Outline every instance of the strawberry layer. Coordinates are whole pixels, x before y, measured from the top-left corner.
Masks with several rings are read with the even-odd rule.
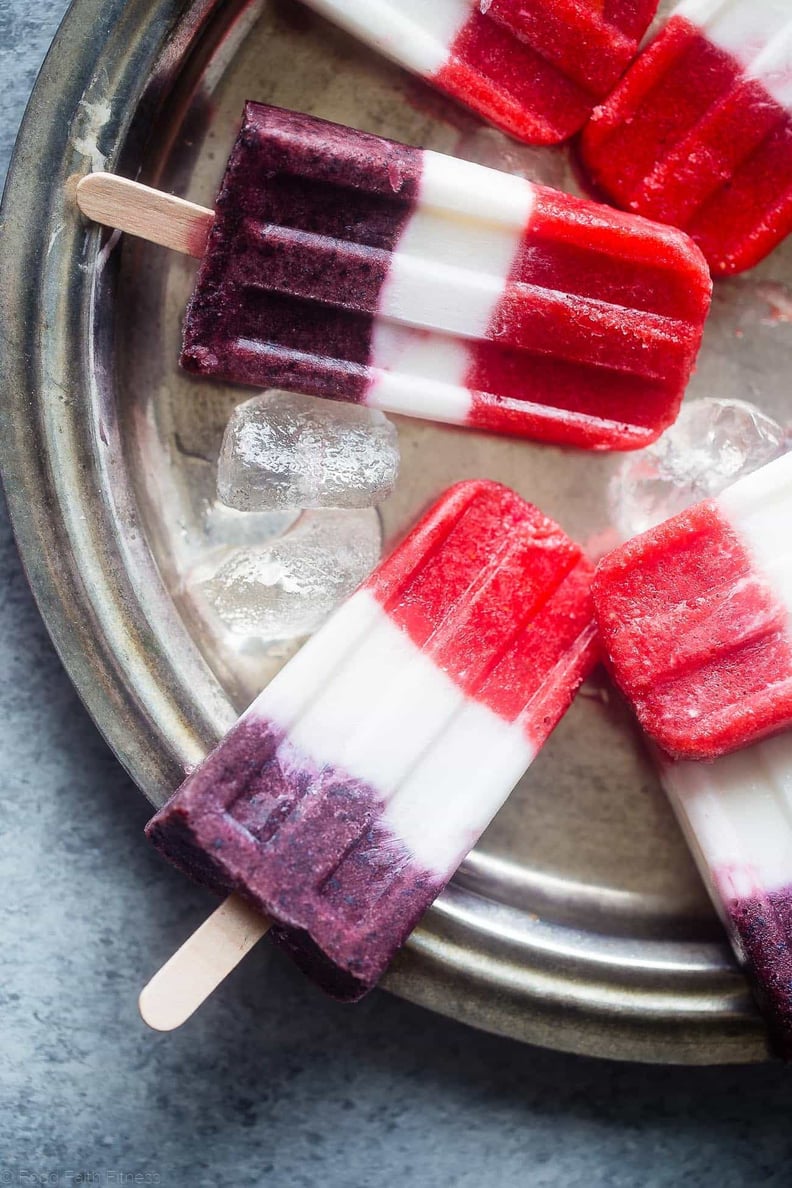
[[[486,482],[461,483],[447,492],[441,513],[434,509],[365,584],[396,625],[467,695],[509,722],[520,721],[536,750],[546,741],[546,711],[526,715],[526,707],[553,702],[559,689],[549,677],[573,658],[580,675],[591,662],[591,621],[593,612],[589,592],[592,570],[577,544],[553,521],[505,487]],[[563,709],[550,716],[553,727]],[[561,681],[562,698],[568,694]]]
[[[476,347],[464,381],[474,394],[470,422],[491,430],[524,419],[526,435],[544,435],[565,443],[602,448],[635,448],[655,439],[676,417],[699,347],[712,289],[704,263],[688,242],[663,229],[638,221],[627,221],[605,208],[538,186],[530,223],[515,254],[506,288],[491,320],[492,341]],[[534,353],[529,369],[524,354],[508,347],[508,337],[519,334]],[[552,419],[552,428],[540,428]]]
[[[375,574],[267,687],[236,727],[152,820],[147,831],[158,848],[188,873],[220,891],[235,891],[276,920],[277,936],[332,994],[357,998],[377,981],[391,957],[486,827],[549,734],[596,659],[587,563],[556,525],[497,483],[464,483],[451,490]]]
[[[559,143],[581,129],[596,103],[608,93],[637,52],[639,42],[657,8],[657,0],[648,0],[628,6],[617,4],[604,5],[578,0],[493,0],[487,7],[474,4],[470,17],[450,47],[448,60],[432,81],[520,139],[533,143]]]
[[[674,15],[660,35],[639,58],[603,107],[596,111],[582,140],[582,156],[597,185],[623,208],[683,228],[697,241],[715,274],[737,273],[759,262],[792,228],[792,120],[788,104],[792,91],[782,80],[792,68],[792,19],[778,12],[774,26],[751,37],[755,6],[742,0],[715,6],[711,23],[703,30],[685,15]],[[714,8],[698,1],[681,7],[692,15],[700,10],[703,17]],[[747,47],[759,45],[758,52],[749,53]]]
[[[709,760],[792,725],[792,585],[789,578],[792,562],[785,545],[785,523],[792,497],[792,457],[786,456],[728,490],[718,502],[705,502],[614,551],[599,565],[594,584],[595,607],[604,649],[617,680],[632,703],[645,730],[672,756]]]

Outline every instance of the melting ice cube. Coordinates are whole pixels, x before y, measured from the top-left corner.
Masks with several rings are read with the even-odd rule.
[[[737,400],[707,398],[685,404],[676,424],[651,446],[628,456],[612,480],[609,493],[612,519],[622,538],[626,540],[656,525],[702,500],[717,495],[732,483],[778,457],[791,446],[782,427],[751,404]]]
[[[199,584],[199,592],[233,635],[268,640],[282,640],[309,634],[317,629],[341,601],[351,594],[378,562],[381,548],[381,526],[376,510],[307,511],[284,536],[260,548],[243,547],[228,555],[213,575]]]

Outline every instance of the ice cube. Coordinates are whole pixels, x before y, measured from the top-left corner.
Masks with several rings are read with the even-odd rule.
[[[242,511],[300,508],[367,508],[383,501],[392,491],[400,467],[397,430],[382,413],[359,406],[336,403],[294,393],[270,391],[246,401],[234,411],[226,429],[218,463],[218,491],[223,502]]]
[[[267,640],[285,640],[314,632],[342,600],[352,593],[378,562],[381,548],[381,526],[376,510],[313,511],[304,513],[288,533],[261,548],[242,547],[226,557],[212,576],[200,583],[199,592],[233,635]]]
[[[211,549],[251,546],[259,547],[280,536],[294,525],[300,514],[299,510],[275,510],[256,512],[242,512],[217,500],[207,507],[202,522],[204,546]]]
[[[783,428],[753,405],[739,400],[705,398],[684,405],[676,424],[651,446],[626,458],[611,482],[609,496],[612,519],[622,539],[626,540],[656,525],[699,501],[717,495],[732,483],[776,458],[792,445],[787,439]]]

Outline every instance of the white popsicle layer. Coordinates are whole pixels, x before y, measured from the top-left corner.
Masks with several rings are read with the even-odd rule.
[[[744,899],[792,886],[792,735],[786,734],[707,764],[682,762],[663,766],[663,780],[708,885],[719,900]]]
[[[430,77],[440,72],[448,60],[451,47],[477,5],[476,0],[399,0],[398,4],[392,0],[308,0],[312,8],[350,33],[371,45],[385,56],[418,74]]]
[[[536,197],[533,185],[520,177],[503,176],[495,189],[491,170],[429,151],[425,152],[418,204],[393,252],[390,271],[381,294],[381,317],[392,321],[474,339],[485,339],[525,237],[529,232]]]
[[[370,407],[464,424],[470,415],[474,398],[466,382],[473,362],[469,347],[461,339],[477,342],[488,338],[520,251],[529,233],[536,197],[535,188],[524,178],[503,175],[494,187],[493,172],[475,164],[426,151],[417,206],[393,252],[391,267],[381,295],[381,316],[373,328],[371,365],[376,377],[366,398]]]
[[[792,452],[786,454],[739,481],[718,496],[717,503],[721,513],[737,534],[746,549],[755,562],[758,571],[769,583],[778,602],[785,607],[790,619],[790,638],[792,638]]]
[[[290,743],[320,768],[332,766],[367,784],[380,796],[383,807],[382,823],[406,846],[420,866],[446,879],[497,811],[535,754],[524,722],[509,723],[482,704],[468,698],[390,619],[371,593],[361,589],[273,680],[247,713],[246,720],[265,719],[287,733]],[[361,730],[350,737],[348,721],[360,720]]]

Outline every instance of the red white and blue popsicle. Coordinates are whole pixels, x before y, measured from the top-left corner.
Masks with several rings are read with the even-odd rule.
[[[623,208],[683,228],[698,242],[715,274],[737,273],[756,264],[792,230],[792,10],[788,0],[682,0],[655,41],[640,56],[609,99],[595,113],[582,139],[583,158],[598,186]]]
[[[558,143],[578,132],[597,103],[606,97],[636,54],[659,0],[306,0],[312,8],[519,139],[533,143]]]
[[[674,421],[699,347],[712,285],[704,260],[686,235],[483,167],[280,109],[249,103],[216,204],[215,219],[185,322],[182,366],[194,373],[262,387],[285,388],[424,418],[596,449],[630,449],[647,445]]]
[[[554,522],[498,483],[465,482],[451,489],[384,563],[271,683],[212,754],[188,779],[148,826],[148,836],[169,859],[217,891],[235,892],[275,921],[274,936],[323,987],[338,998],[355,999],[370,989],[496,813],[566,709],[597,656],[590,594],[591,568],[577,547]]]
[[[604,559],[596,571],[593,592],[604,652],[619,685],[632,703],[645,730],[671,756],[690,759],[713,759],[792,726],[792,454],[786,454],[721,493],[627,543]]]

